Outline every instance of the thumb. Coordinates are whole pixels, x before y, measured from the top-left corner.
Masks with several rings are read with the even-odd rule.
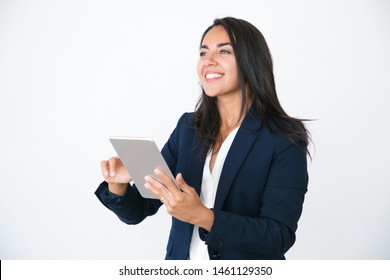
[[[182,175],[181,173],[177,174],[176,179],[176,180],[181,190],[185,192],[189,192],[188,191],[190,188],[184,180]]]

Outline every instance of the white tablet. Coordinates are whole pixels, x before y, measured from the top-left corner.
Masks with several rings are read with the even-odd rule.
[[[153,169],[159,168],[176,183],[175,179],[166,163],[153,139],[149,138],[119,137],[109,137],[110,141],[125,167],[135,184],[141,195],[145,198],[160,199],[144,187],[145,181],[144,177],[147,175],[157,179]]]

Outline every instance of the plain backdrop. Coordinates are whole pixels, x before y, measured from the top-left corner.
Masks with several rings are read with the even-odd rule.
[[[259,28],[268,42],[273,58],[277,89],[282,105],[291,116],[316,120],[308,123],[315,144],[310,147],[313,159],[309,163],[310,183],[298,229],[296,243],[287,254],[287,259],[390,259],[390,148],[390,97],[390,2],[385,0],[290,1],[232,0],[218,1],[200,0],[194,1],[66,0],[0,0],[0,259],[163,259],[170,226],[170,219],[163,206],[156,215],[135,226],[127,226],[96,200],[94,192],[101,181],[100,161],[115,155],[107,137],[113,135],[154,137],[161,149],[183,112],[193,111],[200,93],[196,70],[201,33],[218,17],[232,16],[248,20]]]

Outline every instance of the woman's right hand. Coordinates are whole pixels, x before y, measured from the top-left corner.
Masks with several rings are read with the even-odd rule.
[[[130,174],[128,173],[119,157],[113,157],[108,160],[101,162],[101,169],[104,180],[108,183],[109,187],[109,191],[117,195],[122,196],[126,193],[128,183],[132,180]]]

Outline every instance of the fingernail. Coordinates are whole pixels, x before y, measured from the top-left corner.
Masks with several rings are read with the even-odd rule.
[[[108,175],[108,171],[105,171],[104,173],[104,177],[107,177]]]
[[[115,176],[115,172],[113,171],[111,171],[110,174],[111,177],[114,177]]]

